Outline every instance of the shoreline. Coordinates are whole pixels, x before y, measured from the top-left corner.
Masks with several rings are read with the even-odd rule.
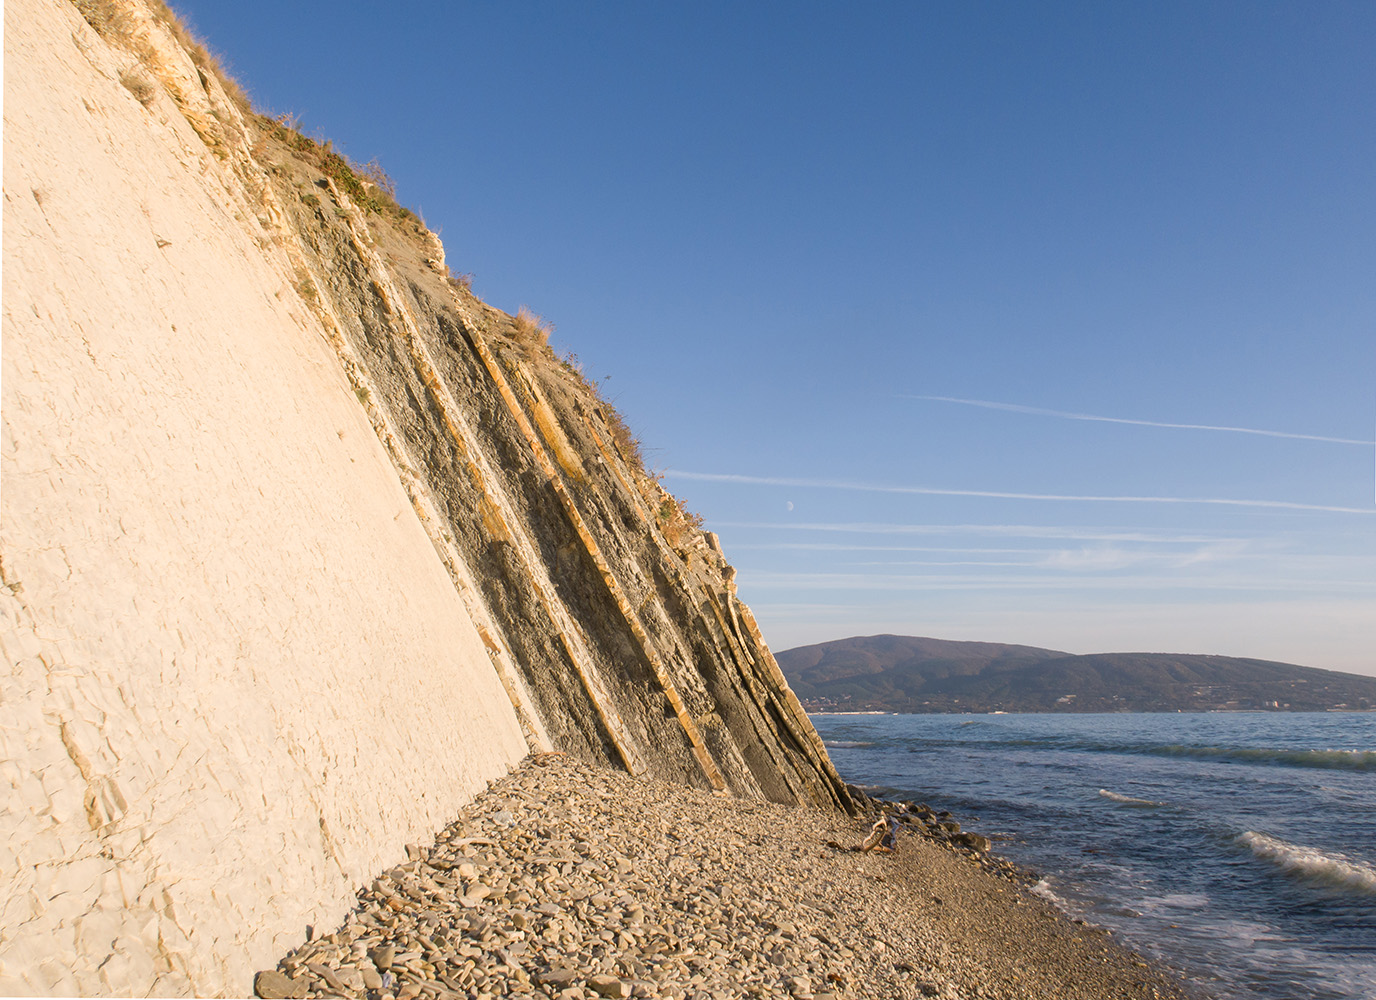
[[[897,853],[854,853],[871,819],[724,797],[598,767],[557,754],[531,757],[469,804],[430,847],[408,846],[409,861],[388,870],[359,892],[358,904],[341,927],[304,944],[254,980],[260,996],[443,1000],[521,995],[564,998],[633,997],[691,998],[766,997],[820,1000],[938,997],[944,1000],[1085,1000],[1198,997],[1179,978],[1118,944],[1106,930],[1076,923],[1029,890],[1025,874],[995,855],[929,837],[920,824],[903,824]]]

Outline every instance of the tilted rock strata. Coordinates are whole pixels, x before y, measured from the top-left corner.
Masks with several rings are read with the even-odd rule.
[[[686,531],[676,547],[666,539],[656,512],[663,491],[618,449],[602,403],[568,366],[515,340],[511,318],[481,303],[451,281],[424,234],[359,206],[268,129],[257,146],[301,248],[310,302],[325,316],[346,372],[400,467],[439,519],[434,528],[470,568],[495,623],[493,643],[517,665],[555,746],[628,768],[742,795],[831,806],[849,805],[824,750],[734,589],[721,551],[698,531]]]

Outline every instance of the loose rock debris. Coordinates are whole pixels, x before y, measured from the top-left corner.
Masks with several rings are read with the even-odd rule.
[[[737,800],[591,766],[561,755],[535,756],[477,798],[431,847],[408,846],[408,859],[365,887],[343,927],[305,943],[254,980],[259,997],[341,997],[375,1000],[452,1000],[517,996],[575,998],[653,997],[674,1000],[888,998],[1029,998],[1186,997],[1179,984],[1091,928],[1077,928],[1027,892],[1014,866],[958,839],[959,832],[935,824],[933,833],[909,804],[881,828],[904,844],[901,854],[865,855],[839,845],[856,842],[868,821],[813,810]]]

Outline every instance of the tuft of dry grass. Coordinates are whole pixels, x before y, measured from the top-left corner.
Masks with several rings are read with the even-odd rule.
[[[616,450],[633,473],[637,488],[650,509],[665,539],[674,548],[681,548],[685,536],[703,530],[703,516],[689,510],[682,501],[663,487],[661,474],[648,471],[642,444],[619,412],[607,399],[598,385],[588,378],[575,354],[571,353],[558,359],[569,378],[590,398],[594,409],[609,430]]]
[[[610,431],[614,444],[623,459],[632,469],[651,480],[656,479],[647,469],[641,444],[617,409],[608,401],[601,388],[587,377],[576,354],[571,353],[558,359],[564,370],[591,400],[594,409]]]
[[[510,334],[522,348],[527,357],[532,359],[548,350],[548,339],[554,328],[550,323],[524,305],[521,305],[512,321]]]
[[[358,168],[358,173],[364,178],[376,186],[395,202],[396,190],[395,184],[376,158]]]
[[[139,69],[123,71],[120,75],[120,82],[140,103],[146,107],[152,104],[158,92],[157,86],[146,73]]]
[[[625,462],[634,469],[645,475],[650,475],[647,469],[642,445],[639,439],[631,430],[619,412],[612,406],[604,404],[603,409],[604,418],[611,432],[614,444]]]

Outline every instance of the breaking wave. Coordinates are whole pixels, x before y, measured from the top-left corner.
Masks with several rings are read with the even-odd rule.
[[[875,746],[874,742],[842,740],[826,740],[824,742],[826,747],[843,749],[862,748]]]
[[[1162,802],[1132,797],[1101,788],[1098,792],[1099,796],[1114,802],[1130,806],[1145,808],[1153,808],[1166,805]]]
[[[967,739],[931,739],[924,741],[924,748],[986,746],[992,749],[1010,748],[1035,750],[1040,749],[1112,754],[1130,754],[1161,757],[1189,758],[1251,764],[1365,772],[1376,772],[1376,750],[1344,749],[1301,749],[1289,748],[1112,742],[1050,736],[1038,736],[1029,738],[995,739],[983,744],[976,744]]]
[[[1329,854],[1315,848],[1292,844],[1255,831],[1246,831],[1236,839],[1257,857],[1274,863],[1284,871],[1341,888],[1376,894],[1376,868],[1336,854]]]
[[[1058,909],[1065,913],[1070,913],[1070,907],[1066,900],[1053,891],[1047,878],[1042,878],[1030,888],[1028,892],[1050,903]]]
[[[1274,764],[1301,767],[1361,771],[1376,771],[1376,751],[1348,750],[1295,750],[1264,748],[1239,748],[1173,745],[1154,747],[1149,753],[1162,756],[1192,757],[1264,764]]]

